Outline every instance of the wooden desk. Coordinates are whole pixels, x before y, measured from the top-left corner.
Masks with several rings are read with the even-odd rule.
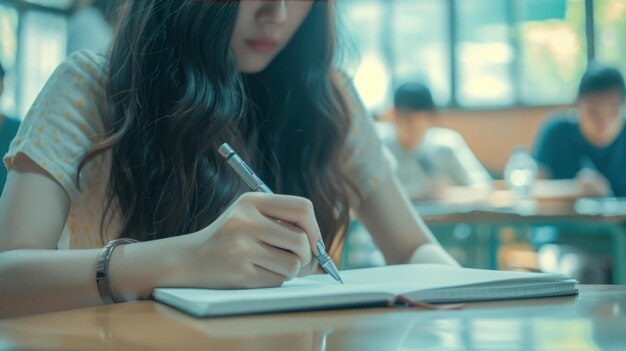
[[[519,223],[531,223],[560,220],[565,221],[587,221],[620,224],[626,223],[626,199],[606,200],[607,204],[614,204],[614,206],[604,206],[613,209],[609,211],[600,209],[594,212],[592,206],[595,200],[589,199],[581,199],[577,201],[567,200],[556,200],[544,201],[535,199],[515,201],[509,191],[496,191],[489,201],[461,202],[443,201],[421,202],[414,203],[415,208],[425,221],[430,224],[444,224],[454,222],[479,223],[487,222],[494,223],[512,222]],[[503,197],[505,200],[496,200]]]
[[[429,227],[434,231],[451,228],[459,224],[466,224],[472,226],[473,230],[480,230],[488,235],[488,241],[484,244],[487,249],[488,265],[480,268],[498,269],[497,260],[497,255],[500,245],[498,233],[503,228],[512,229],[521,237],[525,236],[530,228],[540,226],[554,226],[570,233],[586,233],[607,235],[611,243],[610,248],[613,261],[613,282],[619,284],[626,284],[626,199],[615,200],[615,209],[610,211],[589,212],[589,199],[580,200],[576,202],[552,200],[548,201],[512,201],[511,195],[501,191],[505,200],[500,202],[503,206],[495,206],[493,198],[488,202],[460,203],[438,202],[416,203],[415,207]]]
[[[582,286],[579,297],[472,304],[460,311],[426,311],[401,308],[389,309],[367,309],[250,316],[215,319],[197,319],[155,302],[137,302],[104,307],[82,309],[0,321],[0,349],[107,350],[143,349],[166,350],[308,350],[375,351],[400,350],[579,350],[624,350],[626,346],[626,286]]]

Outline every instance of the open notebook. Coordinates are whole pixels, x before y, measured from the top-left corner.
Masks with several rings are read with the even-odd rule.
[[[420,265],[403,265],[351,270],[341,272],[345,285],[336,282],[328,275],[314,275],[302,278],[296,278],[277,288],[271,288],[240,290],[222,290],[175,288],[155,288],[153,295],[156,300],[174,307],[198,317],[220,316],[274,312],[323,309],[376,305],[392,305],[408,301],[428,303],[453,303],[573,295],[577,294],[576,281],[561,275],[495,271],[449,267],[441,265]]]

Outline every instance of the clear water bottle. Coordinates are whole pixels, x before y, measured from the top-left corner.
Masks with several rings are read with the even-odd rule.
[[[532,186],[537,177],[538,169],[537,163],[527,150],[522,147],[516,147],[508,161],[505,168],[504,175],[505,180],[508,187],[517,198],[528,198],[531,194]]]

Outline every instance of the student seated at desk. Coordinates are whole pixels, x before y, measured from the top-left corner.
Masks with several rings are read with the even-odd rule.
[[[349,209],[355,209],[390,263],[423,262],[457,264],[434,239],[403,194],[384,157],[381,144],[352,86],[333,64],[336,47],[332,4],[324,1],[241,1],[236,5],[220,1],[144,0],[129,2],[110,53],[105,57],[84,50],[74,54],[58,67],[34,103],[4,160],[10,172],[0,203],[0,316],[38,312],[149,298],[154,287],[194,287],[226,289],[278,286],[295,276],[314,272],[319,240],[323,240],[331,253],[339,247],[349,220]],[[230,143],[276,194],[249,193],[245,183],[217,152],[223,142]],[[97,268],[108,267],[108,273],[95,274]]]
[[[447,188],[451,186],[461,186],[474,188],[480,192],[485,192],[491,188],[492,178],[488,172],[476,158],[459,133],[450,129],[435,127],[436,109],[429,88],[419,83],[408,83],[399,87],[394,95],[393,127],[386,123],[380,124],[378,128],[385,145],[394,157],[396,173],[404,189],[412,200],[429,200],[442,198]]]
[[[570,110],[559,112],[549,119],[539,134],[535,149],[535,157],[543,168],[547,177],[553,179],[577,179],[581,196],[626,196],[626,177],[624,176],[626,167],[626,133],[624,113],[625,84],[621,73],[616,69],[598,64],[591,64],[581,79],[576,106]]]
[[[572,190],[575,196],[599,197],[612,196],[626,196],[626,179],[624,171],[626,167],[626,132],[623,107],[626,89],[623,77],[618,70],[595,63],[590,65],[581,80],[575,107],[566,111],[561,111],[549,118],[539,135],[535,149],[535,157],[543,168],[543,173],[550,179],[575,179],[576,183]],[[610,260],[607,253],[601,251],[602,245],[598,241],[602,233],[587,233],[565,232],[555,227],[538,227],[531,232],[531,240],[538,249],[538,261],[543,270],[553,273],[561,273],[576,277],[580,282],[589,284],[609,282]]]

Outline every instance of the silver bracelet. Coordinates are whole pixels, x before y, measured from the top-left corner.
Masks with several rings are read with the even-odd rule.
[[[112,304],[117,302],[113,297],[111,291],[110,283],[108,276],[109,263],[113,250],[120,245],[129,244],[138,242],[137,240],[126,238],[116,239],[109,242],[103,248],[98,257],[96,269],[96,280],[98,291],[104,305]]]

